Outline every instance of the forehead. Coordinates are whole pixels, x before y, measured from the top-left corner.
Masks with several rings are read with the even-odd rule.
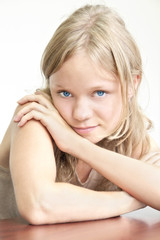
[[[114,74],[108,71],[101,66],[93,62],[88,55],[83,52],[75,55],[70,58],[65,62],[63,64],[61,68],[50,76],[50,81],[55,84],[67,82],[71,82],[73,80],[78,83],[83,82],[83,84],[85,84],[93,82],[97,82],[97,84],[101,82],[107,82],[111,84],[115,84],[119,83],[119,81],[118,77]]]

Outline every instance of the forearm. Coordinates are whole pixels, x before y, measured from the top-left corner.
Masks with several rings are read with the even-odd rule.
[[[47,184],[47,187],[39,199],[38,203],[39,205],[38,210],[29,221],[34,224],[44,224],[68,222],[81,221],[101,219],[113,217],[135,210],[139,208],[144,207],[144,205],[130,196],[124,192],[98,192],[75,186],[71,184],[65,183],[56,183],[52,184]]]
[[[112,182],[114,183],[133,196],[146,204],[158,209],[160,209],[159,198],[160,200],[160,192],[159,188],[160,182],[160,168],[150,165],[138,160],[131,158],[125,156],[105,149],[99,147],[89,142],[90,141],[82,140],[81,145],[80,151],[76,151],[77,157],[83,160],[97,170],[101,174]]]

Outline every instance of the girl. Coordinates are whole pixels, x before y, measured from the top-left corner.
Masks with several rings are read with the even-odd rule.
[[[59,26],[46,48],[42,60],[42,68],[46,81],[46,88],[38,91],[32,95],[26,96],[18,101],[19,105],[16,110],[15,114],[0,146],[0,214],[1,218],[20,216],[33,224],[42,224],[99,219],[112,217],[150,205],[152,208],[160,209],[160,150],[150,137],[147,131],[151,126],[151,122],[143,114],[137,103],[137,93],[142,77],[142,67],[140,53],[133,39],[127,30],[123,21],[115,12],[105,6],[97,5],[88,5],[77,10]]]

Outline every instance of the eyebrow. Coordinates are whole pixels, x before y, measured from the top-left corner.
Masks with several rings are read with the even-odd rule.
[[[104,85],[105,84],[97,85],[89,87],[88,88],[89,91],[104,90],[112,90],[114,88],[115,84],[115,82],[110,82],[110,84]],[[56,89],[65,90],[70,91],[68,92],[72,91],[72,86],[64,86],[58,83],[56,84],[54,84],[54,87],[52,84],[52,89]]]
[[[62,86],[62,85],[58,83],[54,83],[54,85],[53,83],[54,87],[64,88],[64,86]]]
[[[100,78],[103,80],[102,83],[98,83],[98,80],[97,83],[96,82],[97,85],[89,87],[89,89],[93,90],[100,89],[104,88],[111,87],[117,84],[118,79],[113,76],[111,76],[107,77],[106,78],[104,77]],[[63,82],[63,79],[60,79],[56,77],[56,79],[55,77],[53,82],[52,80],[52,88],[58,88],[68,90],[70,90],[70,86],[71,88],[72,86],[67,84]],[[106,87],[105,83],[109,84]]]

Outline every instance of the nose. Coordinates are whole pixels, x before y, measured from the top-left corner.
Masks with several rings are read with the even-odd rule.
[[[73,118],[76,120],[80,121],[84,121],[90,119],[92,117],[93,113],[91,105],[89,101],[85,99],[80,99],[76,101],[73,108]]]

